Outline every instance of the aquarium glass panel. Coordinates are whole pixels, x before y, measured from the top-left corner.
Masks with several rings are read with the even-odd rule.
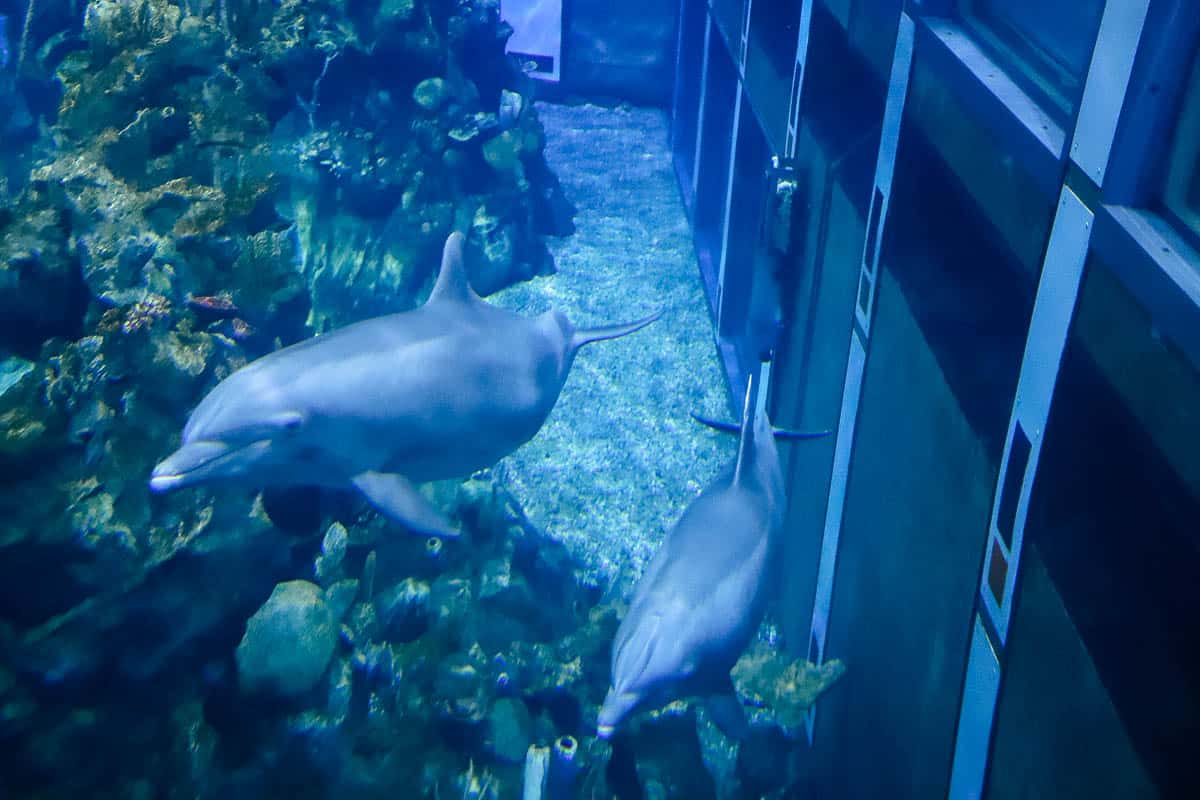
[[[715,290],[719,259],[730,161],[732,130],[738,85],[736,69],[721,36],[710,35],[708,50],[708,69],[700,122],[701,130],[698,155],[696,195],[693,216],[693,226],[698,255],[707,283]]]
[[[745,4],[749,0],[708,0],[712,10],[713,18],[722,36],[726,39],[734,53],[738,53]]]
[[[997,754],[1014,768],[992,772],[997,797],[1064,796],[1155,797],[1154,785],[1178,798],[1200,796],[1200,777],[1194,769],[1195,743],[1200,734],[1200,620],[1195,611],[1200,568],[1200,375],[1191,362],[1155,332],[1153,316],[1139,305],[1104,263],[1095,259],[1088,266],[1058,380],[1025,527],[1026,562],[1044,564],[1044,579],[1028,573],[1017,599],[1018,614],[1012,629],[1013,662],[997,731]]]
[[[1163,200],[1167,210],[1195,236],[1200,236],[1200,55],[1194,58],[1189,80],[1187,84],[1166,167]]]
[[[943,796],[948,786],[961,687],[992,501],[1033,303],[1033,294],[1013,256],[951,174],[915,134],[902,134],[880,254],[875,306],[849,476],[825,656],[845,661],[844,684],[821,701],[815,735],[820,759],[830,758],[824,796],[924,798]]]
[[[793,235],[779,272],[783,326],[772,375],[773,398],[772,419],[777,425],[799,429],[828,430],[836,425],[840,410],[853,314],[854,296],[864,232],[864,214],[851,195],[861,188],[847,181],[848,167],[871,157],[864,149],[856,158],[837,159],[816,140],[809,125],[802,125],[797,141],[796,188],[792,198]],[[796,653],[804,653],[811,619],[817,563],[835,443],[834,436],[781,448],[789,499],[783,560],[785,574],[780,601],[780,617],[785,644]]]
[[[766,139],[749,106],[743,102],[737,135],[722,290],[721,333],[741,345],[743,337],[751,334],[751,296],[760,280],[759,290],[766,289],[765,283],[771,280],[762,247],[762,231],[767,169],[769,157]],[[752,313],[765,323],[764,317],[773,314],[772,309],[764,308]],[[750,351],[742,353],[748,363],[759,348],[749,343]],[[769,304],[774,301],[764,292],[759,300]],[[761,343],[764,349],[774,349],[773,341]]]
[[[1140,800],[1160,797],[1140,761],[1101,680],[1092,657],[1080,637],[1037,548],[1026,543],[1022,557],[1021,596],[1012,619],[1002,693],[998,703],[985,796],[990,800],[1015,800],[1038,797],[1077,799],[1107,797]]]
[[[1041,2],[1037,0],[959,0],[959,10],[967,26],[1010,74],[1016,80],[1039,101],[1048,102],[1050,109],[1070,117],[1081,94],[1104,7],[1104,0],[1077,0],[1069,3]]]
[[[696,153],[696,143],[704,53],[705,32],[707,25],[707,9],[703,0],[686,0],[681,5],[680,34],[671,133],[671,143],[681,184],[684,188],[686,200],[690,205],[693,200],[691,195]]]
[[[795,62],[801,3],[796,0],[754,0],[751,11],[745,78],[752,104],[760,119],[773,149],[777,151],[782,150],[787,128],[792,75]]]

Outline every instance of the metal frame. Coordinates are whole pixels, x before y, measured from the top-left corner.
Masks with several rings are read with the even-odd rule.
[[[1200,366],[1200,256],[1194,243],[1148,207],[1155,201],[1162,144],[1174,125],[1171,99],[1180,93],[1200,23],[1191,0],[1108,0],[1075,117],[1065,128],[1035,103],[953,20],[953,0],[906,0],[894,53],[885,118],[860,266],[860,287],[845,374],[832,471],[819,556],[809,640],[809,659],[819,664],[825,660],[841,530],[877,289],[879,249],[886,221],[896,143],[915,48],[921,48],[923,66],[939,75],[1048,197],[1058,197],[1057,212],[1047,246],[989,518],[964,673],[948,794],[953,799],[981,796],[986,781],[995,714],[1003,691],[1005,654],[1019,588],[1025,522],[1058,373],[1088,253],[1099,255],[1154,317],[1154,325]],[[784,157],[794,158],[797,145],[814,0],[802,0],[784,146]],[[721,286],[725,282],[730,204],[744,97],[738,81],[720,255]],[[744,0],[740,40],[724,42],[740,76],[744,76],[751,0]],[[705,76],[707,81],[708,41],[714,23],[709,6],[705,32]],[[815,730],[816,708],[805,719],[810,744]],[[698,171],[701,127],[698,123],[694,188]],[[701,88],[701,116],[706,92]]]
[[[958,96],[973,98],[971,105],[984,125],[995,132],[997,140],[1005,142],[1018,162],[1025,165],[1041,190],[1048,196],[1056,195],[1062,180],[1062,158],[1066,145],[1066,134],[1058,122],[1041,108],[972,38],[959,24],[950,19],[925,15],[918,18],[918,45],[934,70],[944,77]]]
[[[707,100],[707,88],[709,72],[709,55],[714,24],[711,14],[706,7],[705,18],[705,28],[703,45],[701,81],[700,85],[697,118],[695,152],[693,160],[690,191],[689,196],[693,198],[693,205],[699,182],[699,176],[703,138],[703,124]]]
[[[1025,521],[1058,372],[1078,294],[1089,247],[1094,215],[1071,189],[1064,186],[1047,249],[1029,330],[990,517],[985,559],[979,581],[979,610],[974,614],[973,635],[964,684],[948,798],[954,800],[981,797],[988,761],[988,752],[1002,673],[1002,656],[1011,620],[1024,538]],[[1012,529],[1006,534],[998,524],[1005,505],[1013,509]],[[1014,446],[1019,436],[1029,443],[1027,457],[1013,461]],[[1006,494],[1015,489],[1019,493],[1014,505]]]
[[[813,0],[801,0],[801,12],[799,17],[797,43],[789,101],[788,121],[784,145],[784,156],[790,160],[795,158],[797,145],[801,104],[812,12]]]
[[[971,649],[965,674],[948,799],[957,800],[982,797],[989,764],[989,751],[1003,679],[1004,658],[1017,592],[1027,513],[1061,361],[1078,297],[1087,258],[1094,240],[1102,251],[1114,247],[1104,236],[1095,236],[1097,216],[1069,185],[1064,185],[1047,247],[995,491],[979,585],[978,606],[973,616]],[[1097,187],[1103,185],[1147,13],[1148,0],[1108,0],[1083,92],[1070,154],[1072,160]],[[1105,209],[1111,226],[1119,225],[1112,209]],[[1200,299],[1199,279],[1193,297]]]
[[[725,299],[726,273],[729,239],[729,228],[734,188],[737,149],[741,127],[743,110],[747,105],[743,102],[745,91],[741,79],[737,86],[731,137],[729,149],[727,179],[726,183],[718,265],[717,292],[717,303],[718,331],[724,331],[727,324]]]
[[[1080,104],[1075,131],[1070,150],[1071,158],[1097,186],[1102,186],[1130,76],[1149,6],[1149,0],[1107,0]]]
[[[865,299],[856,296],[856,315],[858,323],[852,333],[835,448],[834,463],[822,539],[809,642],[809,659],[818,665],[824,662],[839,543],[857,415],[864,377],[871,318],[875,299],[873,284],[878,273],[879,249],[877,245],[882,239],[904,106],[907,96],[914,49],[914,22],[905,12],[900,16],[885,108],[881,144],[876,163],[871,219],[866,232],[860,269],[860,285],[869,287]],[[806,728],[810,744],[813,740],[817,708],[813,706],[806,717]]]

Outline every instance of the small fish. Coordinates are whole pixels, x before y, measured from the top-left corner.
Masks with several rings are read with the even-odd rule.
[[[213,318],[234,318],[241,312],[227,293],[209,296],[189,296],[186,301],[187,306],[193,310]]]

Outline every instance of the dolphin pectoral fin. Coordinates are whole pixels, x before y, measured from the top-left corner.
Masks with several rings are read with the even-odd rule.
[[[621,337],[635,332],[657,320],[662,316],[665,310],[662,309],[648,316],[633,322],[578,330],[572,335],[570,346],[571,351],[577,350],[584,345],[598,341]]]
[[[739,741],[743,741],[749,736],[750,726],[745,714],[745,710],[730,684],[727,690],[723,690],[719,693],[708,696],[705,700],[705,708],[713,722],[726,737]]]
[[[447,537],[456,537],[460,534],[452,527],[447,519],[424,498],[407,478],[396,473],[365,472],[356,476],[351,482],[366,498],[370,503],[386,516],[419,533]]]
[[[801,431],[776,427],[772,427],[772,432],[776,440],[792,441],[825,437],[831,434],[832,430],[814,431]],[[717,420],[694,413],[691,413],[692,418],[698,422],[706,426],[722,432],[740,434],[741,424]]]

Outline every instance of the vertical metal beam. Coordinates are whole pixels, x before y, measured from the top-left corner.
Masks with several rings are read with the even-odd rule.
[[[750,33],[750,23],[752,11],[753,0],[744,0],[743,11],[740,28],[737,59],[739,76],[744,79]]]
[[[717,303],[718,332],[726,330],[725,288],[729,243],[729,227],[736,167],[736,155],[742,115],[746,105],[743,101],[744,90],[740,80],[736,88],[736,95],[733,121],[729,152],[727,179],[720,235],[720,251],[718,272]]]
[[[705,25],[697,119],[695,151],[691,181],[691,196],[695,199],[698,186],[701,159],[705,113],[706,109],[709,68],[709,55],[713,24],[712,16],[706,5],[705,14]]]
[[[980,583],[982,601],[1002,645],[1006,644],[1020,553],[1023,544],[1024,524],[1052,396],[1085,261],[1094,215],[1070,189],[1064,186],[1047,249],[1028,336],[989,525],[989,544]],[[1008,476],[1011,469],[1022,471]]]
[[[784,152],[785,157],[790,160],[795,158],[797,145],[802,93],[804,80],[812,12],[813,0],[801,0],[801,7],[798,28],[797,43],[790,94],[787,130],[785,135]]]
[[[1075,130],[1070,149],[1071,158],[1097,186],[1102,186],[1130,76],[1149,5],[1149,0],[1107,0],[1081,101]]]
[[[818,664],[824,660],[849,468],[865,366],[870,324],[861,324],[863,319],[869,322],[874,303],[875,293],[872,287],[878,271],[879,249],[894,169],[897,147],[913,57],[914,23],[906,13],[901,13],[885,108],[882,140],[877,159],[871,212],[869,216],[860,265],[860,285],[867,280],[870,286],[864,296],[861,291],[856,299],[856,315],[861,323],[852,332],[835,447],[834,462],[821,546],[809,642],[809,659]],[[810,744],[814,733],[816,707],[809,711],[806,723]]]
[[[981,798],[989,765],[989,752],[1004,670],[1004,654],[1008,639],[1020,569],[1028,509],[1064,349],[1077,300],[1092,235],[1094,212],[1066,185],[1061,192],[1040,278],[990,514],[971,643],[960,710],[948,800]],[[1071,158],[1097,186],[1102,186],[1148,7],[1148,0],[1108,0],[1087,78],[1070,151]]]
[[[975,615],[970,658],[968,662],[951,776],[949,800],[964,800],[981,797],[987,765],[992,726],[999,693],[1002,648],[1006,645],[1020,564],[1026,518],[1054,390],[1088,252],[1094,215],[1070,188],[1063,188],[1047,248],[1020,371],[990,518],[985,558],[979,584],[980,610]],[[987,633],[987,626],[996,632],[997,642]]]
[[[968,677],[961,704],[949,792],[948,797],[976,800],[981,797],[982,788],[990,742],[990,734],[1000,687],[1001,670],[998,656],[980,618],[975,615],[967,669]]]

